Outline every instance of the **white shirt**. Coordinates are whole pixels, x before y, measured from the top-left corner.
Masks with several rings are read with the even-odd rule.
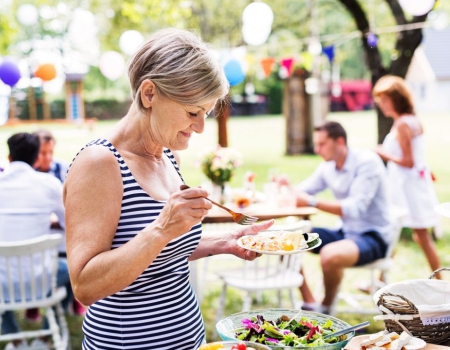
[[[357,235],[369,231],[378,231],[388,244],[391,239],[391,216],[389,208],[386,169],[380,158],[373,151],[354,149],[348,149],[347,157],[341,170],[337,169],[334,160],[321,163],[311,176],[298,185],[300,190],[312,195],[329,188],[340,203],[342,211],[342,228],[346,236]]]
[[[8,169],[0,173],[0,241],[14,241],[28,239],[51,233],[50,232],[50,217],[53,212],[57,216],[59,224],[64,228],[64,207],[62,197],[62,185],[60,181],[52,175],[35,171],[32,167],[25,163],[20,161],[15,161],[10,164]]]

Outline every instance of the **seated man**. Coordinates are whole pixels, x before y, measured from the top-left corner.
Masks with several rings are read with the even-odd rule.
[[[385,256],[390,239],[391,226],[387,192],[387,185],[384,165],[379,157],[373,151],[348,148],[346,133],[343,127],[337,122],[327,122],[315,128],[313,138],[315,153],[321,156],[325,161],[319,165],[312,175],[296,187],[297,206],[312,206],[329,213],[340,216],[342,223],[341,227],[337,229],[314,228],[314,232],[318,233],[322,241],[322,245],[313,251],[320,254],[324,281],[325,295],[321,305],[316,304],[313,296],[305,282],[300,289],[304,301],[303,308],[325,313],[329,313],[343,275],[344,268],[353,266],[366,264]],[[318,199],[314,195],[328,188],[334,193],[335,200]]]
[[[50,233],[50,216],[53,212],[58,219],[59,224],[64,228],[64,208],[62,198],[62,185],[60,181],[50,174],[36,172],[32,167],[38,157],[40,144],[38,136],[27,133],[19,133],[11,136],[8,140],[10,167],[0,174],[0,241],[7,242],[29,239]],[[15,333],[19,331],[13,312],[5,312],[2,316],[2,333]],[[64,286],[70,288],[70,284],[67,263],[67,259],[60,259],[58,266],[58,286]],[[63,303],[70,301],[71,296],[68,290],[67,301],[63,299]]]
[[[56,160],[53,156],[54,148],[56,141],[53,135],[49,131],[41,129],[33,133],[38,136],[40,141],[40,148],[38,160],[34,166],[37,171],[43,172],[51,174],[57,178],[62,182],[64,182],[67,172],[68,168],[68,164],[61,160]]]

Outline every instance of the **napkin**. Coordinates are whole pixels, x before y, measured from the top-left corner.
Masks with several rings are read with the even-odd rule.
[[[444,323],[450,323],[450,283],[442,280],[424,279],[419,280],[410,280],[388,285],[380,289],[374,296],[375,303],[379,300],[379,296],[384,293],[391,293],[400,295],[406,298],[414,304],[418,310],[419,316],[424,325],[432,325]]]

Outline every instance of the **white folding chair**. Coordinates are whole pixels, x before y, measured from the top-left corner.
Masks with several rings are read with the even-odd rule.
[[[392,207],[392,234],[391,241],[388,247],[385,257],[368,264],[364,265],[347,268],[346,270],[367,270],[370,274],[370,285],[369,294],[357,293],[352,293],[339,291],[332,308],[332,313],[375,314],[379,314],[379,309],[374,305],[372,295],[378,290],[377,286],[379,281],[379,275],[383,276],[384,281],[387,285],[389,276],[389,270],[394,266],[394,260],[393,256],[395,248],[399,241],[402,229],[402,222],[407,213],[406,209],[399,207]]]
[[[49,234],[35,238],[13,242],[0,242],[0,315],[7,311],[25,310],[32,308],[45,308],[46,315],[49,325],[49,329],[45,329],[30,331],[22,331],[10,334],[0,334],[0,341],[8,341],[52,335],[54,349],[61,350],[66,350],[68,346],[69,334],[65,317],[60,302],[66,295],[66,287],[56,287],[56,280],[58,264],[58,246],[64,236],[57,234]],[[56,309],[56,314],[52,308]]]
[[[303,277],[300,272],[301,262],[301,254],[295,254],[293,255],[264,255],[253,261],[242,261],[242,267],[235,269],[230,269],[218,271],[217,274],[223,283],[221,294],[219,298],[219,305],[216,317],[217,322],[221,319],[225,305],[227,288],[232,287],[246,292],[243,302],[242,311],[250,310],[251,306],[252,294],[260,295],[263,291],[276,290],[278,299],[278,306],[281,307],[281,291],[288,290],[292,307],[295,307],[296,299],[293,292],[303,284]],[[301,220],[285,225],[275,225],[270,229],[275,230],[302,230],[305,232],[310,232],[312,226],[310,221],[306,220]]]

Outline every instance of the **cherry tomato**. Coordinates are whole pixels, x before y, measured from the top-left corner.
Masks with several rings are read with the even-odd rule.
[[[231,350],[247,350],[247,348],[245,344],[243,343],[239,343],[241,344],[233,345],[231,348]]]

